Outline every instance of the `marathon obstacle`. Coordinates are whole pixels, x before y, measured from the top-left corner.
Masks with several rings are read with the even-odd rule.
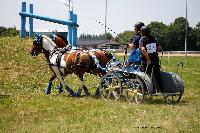
[[[24,38],[26,35],[26,28],[25,30],[26,24],[26,19],[28,16],[29,20],[29,37],[32,37],[33,35],[33,18],[41,20],[55,23],[65,25],[68,27],[68,39],[69,43],[72,45],[72,49],[74,47],[77,47],[77,26],[78,28],[77,19],[77,15],[73,13],[73,9],[72,11],[69,11],[69,20],[67,21],[51,18],[43,16],[33,14],[33,4],[29,4],[29,12],[30,13],[26,12],[26,2],[22,2],[22,9],[20,13],[19,14],[21,17],[21,23],[20,38]]]

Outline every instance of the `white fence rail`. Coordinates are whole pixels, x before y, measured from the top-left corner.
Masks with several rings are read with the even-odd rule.
[[[161,57],[161,55],[168,56],[185,56],[185,51],[161,51],[163,52],[158,52]],[[187,56],[200,56],[200,51],[187,51]],[[124,50],[113,50],[117,53],[116,54],[120,55],[124,55]],[[128,51],[127,53],[129,56],[130,52],[130,51]],[[112,50],[109,51],[114,52]]]
[[[159,55],[163,55],[172,56],[185,56],[185,51],[162,51],[164,52],[159,52]],[[200,51],[188,51],[186,52],[187,56],[200,56]]]

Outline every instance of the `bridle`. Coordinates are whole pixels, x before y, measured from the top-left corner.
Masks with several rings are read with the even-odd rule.
[[[33,45],[37,46],[36,47],[42,44],[42,36],[37,34],[36,35],[33,42],[35,43]],[[43,50],[39,52],[35,49],[32,49],[31,53],[33,56],[37,56],[39,53],[43,53]]]

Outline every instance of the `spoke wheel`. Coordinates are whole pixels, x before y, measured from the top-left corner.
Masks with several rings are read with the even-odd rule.
[[[131,79],[127,84],[127,86],[126,90],[124,90],[126,93],[126,98],[128,102],[133,103],[139,104],[140,103],[143,101],[145,92],[144,91],[144,87],[142,81],[139,79]]]
[[[176,95],[168,96],[164,96],[165,101],[168,102],[168,101],[177,102],[177,104],[180,100],[184,92],[182,89],[179,93],[178,91]]]
[[[172,101],[173,102],[177,102],[178,103],[180,101],[184,91],[182,89],[179,93],[179,94],[171,96],[170,97]]]
[[[100,94],[102,99],[114,99],[118,100],[120,98],[122,90],[122,85],[120,79],[117,74],[113,73],[107,73],[106,75],[101,78]]]

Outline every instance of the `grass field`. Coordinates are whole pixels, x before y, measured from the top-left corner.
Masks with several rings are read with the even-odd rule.
[[[157,97],[138,105],[134,104],[130,104],[124,101],[116,101],[112,100],[108,101],[104,101],[93,97],[93,96],[88,97],[74,98],[65,93],[58,95],[56,88],[59,84],[58,80],[54,84],[52,94],[48,96],[44,95],[44,90],[47,84],[51,74],[42,54],[37,57],[32,57],[29,52],[32,44],[32,40],[25,39],[21,40],[16,37],[11,38],[0,38],[0,132],[4,133],[15,132],[80,132],[80,133],[87,132],[109,132],[118,133],[122,132],[126,133],[131,132],[190,132],[200,132],[200,57],[170,57],[169,62],[167,57],[163,57],[161,59],[164,71],[170,71],[181,74],[177,70],[176,64],[180,61],[184,62],[183,77],[185,85],[185,92],[179,104],[165,103],[162,97]],[[86,84],[93,95],[99,82],[98,78],[92,75],[87,74],[85,77]],[[66,77],[65,82],[76,91],[79,85],[80,85],[76,76],[71,75]]]

